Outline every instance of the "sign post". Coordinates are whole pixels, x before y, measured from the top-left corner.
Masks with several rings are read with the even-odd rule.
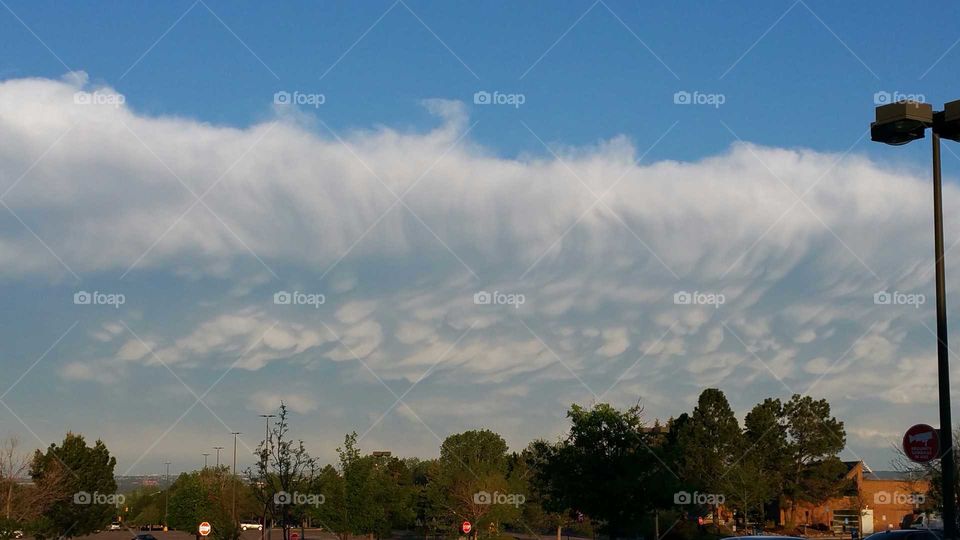
[[[210,523],[205,521],[199,524],[198,531],[199,535],[203,537],[207,537],[211,533],[212,529]]]
[[[925,424],[917,424],[908,429],[903,438],[902,444],[904,452],[907,458],[918,463],[926,463],[940,457],[940,448],[938,431],[934,428]]]
[[[464,521],[461,525],[461,531],[465,534],[470,534],[471,530],[472,530],[472,526],[471,522],[467,521]]]

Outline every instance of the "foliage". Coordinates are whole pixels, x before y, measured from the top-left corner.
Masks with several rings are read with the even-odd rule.
[[[103,442],[98,440],[92,447],[87,445],[82,435],[68,433],[60,445],[51,444],[46,452],[36,451],[31,464],[30,474],[35,484],[43,491],[55,492],[60,495],[43,513],[33,530],[38,538],[83,536],[106,526],[117,513],[117,508],[105,501],[116,500],[116,483],[114,479],[115,458],[111,456]]]

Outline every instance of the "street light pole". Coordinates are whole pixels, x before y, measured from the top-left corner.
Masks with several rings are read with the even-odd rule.
[[[236,495],[237,489],[236,466],[237,444],[237,436],[242,432],[231,432],[234,436],[233,461],[231,480],[232,484],[232,514],[234,522],[237,522],[236,499]]]
[[[167,461],[169,462],[165,462],[166,468],[166,478],[165,482],[166,486],[165,490],[164,511],[164,531],[168,531],[168,512],[169,492],[170,488],[169,475],[169,470],[171,462]]]
[[[953,451],[951,408],[949,374],[947,316],[946,303],[942,211],[940,136],[936,130],[932,130],[932,156],[933,178],[936,273],[936,302],[938,349],[938,375],[941,458],[941,462],[944,532],[947,539],[953,540],[957,538],[956,506],[955,490],[956,464]]]
[[[209,453],[205,453],[201,454],[204,456],[204,470],[206,470],[208,466],[208,456],[211,454]]]
[[[269,431],[270,419],[277,416],[274,414],[261,414],[260,417],[265,418],[265,437],[263,445],[262,458],[264,462],[263,471],[265,475],[268,473],[269,465]],[[267,506],[270,502],[265,500],[265,504],[263,520],[263,527],[261,533],[261,540],[265,540],[271,535],[267,525]],[[264,482],[266,482],[267,478],[263,478]]]
[[[220,451],[225,448],[221,446],[216,446],[212,448],[216,450],[216,464],[217,470],[219,470],[220,464]]]
[[[958,540],[957,530],[956,465],[953,444],[949,374],[949,357],[944,265],[941,160],[940,149],[941,137],[960,142],[960,100],[945,104],[943,111],[934,111],[930,104],[908,101],[887,104],[876,108],[876,121],[871,124],[871,140],[897,146],[924,138],[926,130],[930,128],[932,139],[932,166],[934,210],[935,285],[936,293],[938,390],[940,427],[939,432],[941,475],[941,491],[943,498],[942,518],[945,540]]]

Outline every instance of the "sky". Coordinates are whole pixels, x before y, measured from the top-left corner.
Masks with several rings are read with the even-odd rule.
[[[960,97],[950,89],[960,64],[959,5],[940,1],[910,10],[894,2],[482,2],[166,2],[53,3],[0,0],[0,285],[3,382],[0,386],[0,436],[16,435],[29,448],[46,446],[70,430],[104,440],[118,459],[118,475],[192,470],[237,430],[240,468],[249,465],[265,426],[259,415],[288,404],[294,434],[326,462],[348,432],[357,431],[362,449],[433,458],[443,437],[468,429],[492,428],[517,451],[533,439],[562,437],[571,403],[642,404],[649,423],[689,412],[704,387],[722,388],[740,418],[762,399],[803,393],[828,400],[848,431],[843,458],[887,469],[904,430],[914,423],[938,424],[929,142],[894,148],[869,142],[874,106],[902,98],[941,104]],[[955,266],[960,238],[960,150],[945,142],[943,155],[948,309],[952,321],[960,314]]]

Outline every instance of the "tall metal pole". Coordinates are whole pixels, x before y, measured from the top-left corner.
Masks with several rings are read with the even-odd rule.
[[[219,471],[220,463],[220,452],[224,447],[220,446],[216,446],[212,448],[216,450],[216,467]]]
[[[237,522],[236,493],[237,492],[236,465],[237,443],[237,436],[242,432],[231,432],[234,436],[233,461],[231,480],[232,484],[232,514],[234,522]]]
[[[204,470],[206,470],[208,466],[208,456],[211,454],[207,453],[203,453],[202,455],[204,456]]]
[[[168,531],[168,506],[170,485],[169,478],[169,470],[171,462],[165,462],[166,468],[165,482],[166,486],[165,490],[164,511],[164,531]]]
[[[265,418],[265,435],[263,453],[262,459],[264,460],[264,473],[267,474],[269,467],[268,455],[269,447],[269,442],[270,438],[269,433],[270,418],[277,416],[273,414],[262,414],[258,416]],[[268,528],[266,515],[267,511],[266,505],[269,505],[269,500],[265,504],[263,520],[263,528],[261,532],[261,540],[265,540],[271,536],[271,530]],[[268,478],[264,478],[265,483]]]
[[[956,464],[953,451],[952,423],[950,406],[949,361],[948,357],[947,324],[943,238],[941,180],[940,136],[934,128],[932,132],[932,156],[933,174],[936,275],[936,298],[938,353],[938,372],[941,460],[944,535],[947,540],[957,540],[955,480],[956,476]]]

